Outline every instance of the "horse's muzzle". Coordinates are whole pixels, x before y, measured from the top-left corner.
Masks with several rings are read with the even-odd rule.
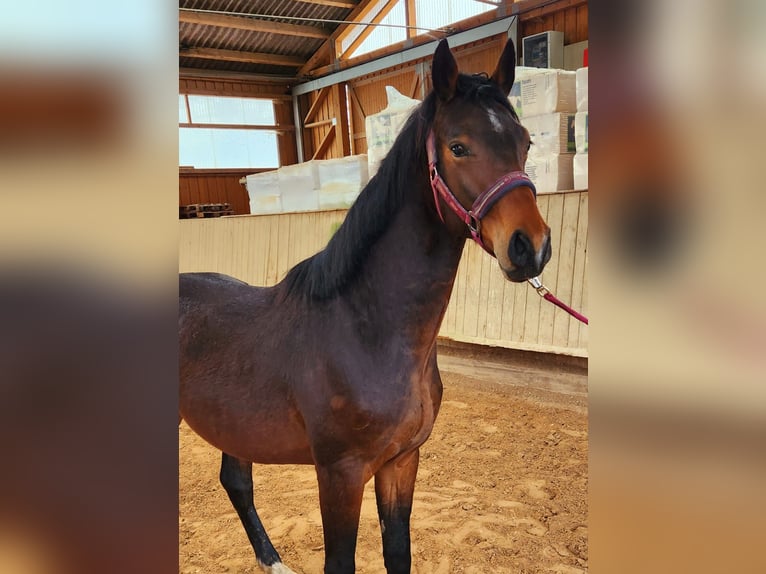
[[[523,281],[539,275],[551,257],[552,253],[550,241],[550,232],[546,233],[540,242],[539,247],[535,248],[534,243],[524,231],[516,230],[512,235],[508,245],[508,256],[515,269],[504,272],[511,281]]]

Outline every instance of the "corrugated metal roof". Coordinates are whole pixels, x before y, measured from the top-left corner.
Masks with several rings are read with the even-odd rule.
[[[296,0],[179,0],[180,13],[186,20],[193,18],[187,10],[205,11],[193,12],[195,21],[179,22],[179,63],[182,68],[273,75],[297,79],[301,64],[309,61],[325,42],[326,38],[240,29],[215,18],[247,14],[256,22],[287,24],[323,31],[328,36],[349,19],[356,6],[363,2],[370,7],[385,4],[377,0],[349,0],[354,6],[342,7]],[[491,5],[471,0],[416,0],[417,25],[427,28],[436,29],[467,17],[494,9]],[[387,45],[394,41],[404,39],[404,29],[382,27],[377,29],[354,51],[359,54]],[[384,18],[384,23],[399,25],[404,24],[404,8],[398,5]],[[329,54],[322,53],[313,63],[312,69],[327,70],[332,62]],[[232,59],[247,57],[248,53],[273,55],[275,61],[232,61]],[[369,21],[378,13],[373,8],[365,19]],[[353,41],[353,37],[341,43],[346,47]],[[312,76],[310,70],[301,77]],[[214,50],[223,50],[231,53],[221,53]]]
[[[295,77],[298,67],[266,63],[253,63],[195,57],[183,54],[187,48],[199,48],[272,54],[278,56],[291,56],[306,62],[321,47],[325,40],[321,38],[252,31],[197,23],[179,22],[179,65],[184,68],[192,68],[262,74],[282,75]],[[346,8],[289,0],[180,0],[179,8],[201,10],[226,14],[236,13],[258,15],[256,20],[314,27],[329,34],[337,28],[338,23],[322,23],[321,20],[345,20],[352,11],[352,7]],[[307,18],[307,21],[295,21],[287,17]]]

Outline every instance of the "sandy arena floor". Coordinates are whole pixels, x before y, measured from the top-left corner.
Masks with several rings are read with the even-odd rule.
[[[531,574],[536,573],[576,574],[587,572],[587,419],[584,375],[508,367],[497,364],[439,356],[445,388],[443,406],[430,439],[423,445],[412,518],[413,572],[418,574],[485,573]],[[179,430],[180,574],[260,573],[243,529],[218,480],[220,454],[182,424]],[[255,466],[254,471],[255,505],[274,544],[286,565],[301,574],[322,573],[323,543],[314,467]],[[371,480],[365,492],[356,557],[358,573],[384,573],[373,485]]]

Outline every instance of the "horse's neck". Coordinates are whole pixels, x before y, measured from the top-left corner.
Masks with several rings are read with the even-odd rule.
[[[356,283],[355,292],[350,294],[357,304],[365,306],[364,313],[378,325],[386,325],[395,337],[406,331],[429,346],[435,339],[451,293],[465,240],[452,237],[439,221],[428,213],[425,206],[414,201],[402,207],[386,231],[373,247],[365,264],[362,280]]]

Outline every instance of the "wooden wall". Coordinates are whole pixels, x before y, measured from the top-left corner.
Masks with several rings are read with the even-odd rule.
[[[198,171],[181,169],[179,173],[179,206],[201,203],[229,203],[236,215],[250,214],[249,197],[245,186],[239,183],[240,179],[246,175],[251,174],[255,170],[222,170],[218,171],[212,170],[206,170]]]
[[[587,328],[544,300],[528,284],[513,284],[503,278],[495,261],[472,242],[467,242],[453,292],[440,335],[453,340],[511,348],[581,356],[587,356]],[[293,265],[324,247],[337,224],[343,220],[346,211],[319,212],[180,221],[180,271],[215,271],[231,275],[255,285],[274,285]],[[541,213],[551,227],[553,256],[543,274],[543,282],[561,299],[587,315],[587,276],[588,192],[569,192],[538,196],[538,203]]]
[[[540,2],[527,2],[519,3],[519,7],[522,11],[519,16],[519,38],[550,30],[564,32],[564,45],[566,45],[588,40],[588,5],[586,0],[564,0],[556,3],[537,6]]]

